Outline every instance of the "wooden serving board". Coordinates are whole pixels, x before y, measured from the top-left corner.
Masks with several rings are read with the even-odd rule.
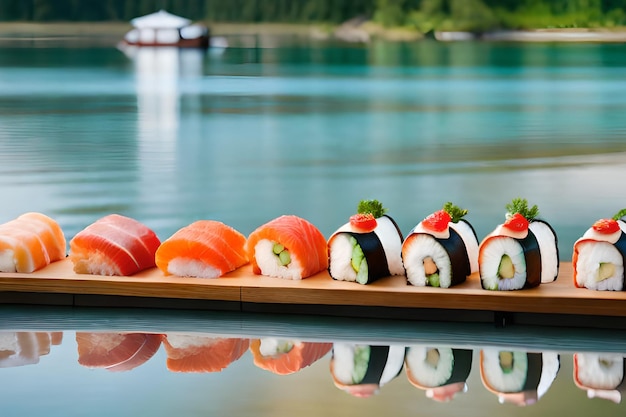
[[[167,276],[155,268],[142,272],[130,277],[114,277],[74,274],[70,260],[66,259],[30,274],[0,273],[0,293],[5,294],[1,302],[10,303],[12,298],[6,294],[24,293],[49,294],[91,295],[143,298],[234,302],[239,304],[238,310],[249,310],[245,306],[256,305],[289,306],[297,312],[299,307],[305,312],[308,306],[346,307],[448,310],[598,316],[618,318],[626,317],[626,292],[598,291],[576,288],[573,284],[571,263],[561,263],[558,280],[549,284],[543,284],[536,288],[513,291],[490,291],[482,289],[478,275],[474,274],[463,284],[447,289],[407,285],[405,276],[388,277],[367,285],[333,280],[326,271],[305,279],[297,281],[254,275],[249,264],[218,279],[207,279]]]

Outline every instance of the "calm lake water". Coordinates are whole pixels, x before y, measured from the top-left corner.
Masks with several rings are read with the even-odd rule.
[[[152,227],[162,239],[196,219],[219,219],[246,234],[280,214],[295,214],[312,221],[327,237],[349,218],[360,199],[378,198],[405,233],[448,200],[470,210],[467,217],[481,239],[504,219],[505,205],[516,197],[526,198],[557,231],[561,260],[570,261],[574,241],[598,218],[611,216],[626,205],[623,177],[626,172],[626,44],[567,44],[441,43],[425,41],[408,44],[375,43],[367,47],[293,41],[255,48],[233,46],[222,53],[148,49],[125,53],[115,48],[34,44],[0,45],[0,223],[29,211],[40,211],[57,219],[69,238],[94,220],[114,212],[133,217]],[[433,401],[408,382],[404,371],[370,399],[355,398],[336,388],[329,372],[330,352],[309,367],[291,376],[278,376],[254,366],[249,350],[220,373],[176,373],[168,370],[163,346],[144,364],[127,373],[85,368],[77,362],[77,332],[111,330],[111,322],[103,311],[97,326],[71,321],[87,313],[75,311],[50,324],[51,312],[39,312],[28,326],[16,319],[30,313],[1,309],[6,319],[0,339],[14,344],[16,330],[28,333],[19,340],[31,340],[38,333],[62,332],[62,342],[41,347],[39,363],[0,369],[2,416],[197,415],[442,415],[625,415],[625,404],[590,397],[573,383],[573,359],[577,350],[605,352],[607,339],[563,334],[556,346],[542,346],[542,335],[533,346],[523,346],[528,337],[485,342],[486,347],[515,345],[518,350],[561,352],[559,373],[540,400],[529,408],[502,403],[482,385],[478,366],[481,343],[461,337],[444,345],[471,349],[474,359],[466,393],[445,404]],[[372,332],[362,320],[354,330],[349,323],[327,324],[334,331],[321,341],[334,344],[345,330],[354,340],[390,345],[389,334]],[[147,321],[152,327],[123,328],[119,324],[115,331],[195,334],[196,328],[159,328],[166,320]],[[240,339],[273,335],[264,328],[246,331],[244,323],[255,323],[254,317],[234,317]],[[308,322],[292,329],[292,338],[318,340]],[[215,316],[202,316],[210,336],[224,335],[211,327]],[[616,344],[610,351],[623,362],[626,344]],[[427,328],[424,343],[435,344],[441,337]],[[416,341],[409,324],[400,343]]]

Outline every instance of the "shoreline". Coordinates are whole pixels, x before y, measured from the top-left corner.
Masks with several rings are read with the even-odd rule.
[[[287,36],[308,38],[314,40],[335,40],[354,43],[367,43],[375,39],[391,41],[414,41],[431,37],[439,41],[464,41],[471,40],[501,42],[587,42],[626,43],[626,27],[612,28],[585,28],[521,30],[496,30],[480,34],[458,31],[436,31],[430,36],[406,28],[385,28],[372,22],[356,23],[349,21],[337,26],[314,24],[261,23],[212,23],[208,24],[213,36],[249,36],[253,35],[267,37]],[[132,26],[127,22],[59,22],[45,23],[23,22],[0,22],[0,41],[26,41],[83,40],[106,42],[119,41]]]

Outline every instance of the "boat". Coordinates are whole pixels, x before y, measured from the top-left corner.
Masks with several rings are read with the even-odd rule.
[[[132,19],[130,22],[134,28],[127,32],[121,42],[122,46],[168,47],[195,48],[208,48],[210,40],[210,32],[207,27],[199,23],[194,23],[189,19],[172,14],[164,10],[160,11]]]

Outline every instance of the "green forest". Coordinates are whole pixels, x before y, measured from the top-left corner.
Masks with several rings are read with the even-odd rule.
[[[444,30],[470,30],[556,28],[569,28],[584,27],[589,28],[626,26],[626,0],[230,0],[226,1],[190,0],[1,0],[0,5],[0,21],[54,22],[63,21],[124,21],[162,9],[199,21],[216,22],[258,23],[263,22],[338,24],[356,17],[369,19],[386,27],[404,27],[426,32],[433,29]]]

